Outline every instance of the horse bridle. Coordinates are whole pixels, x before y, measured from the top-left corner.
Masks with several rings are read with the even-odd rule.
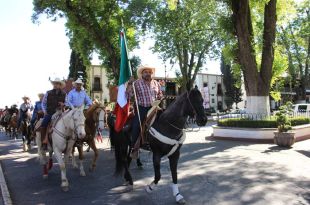
[[[99,114],[97,118],[95,121],[96,130],[99,131],[99,130],[98,126],[100,122],[105,122],[104,118],[103,120],[99,119]],[[103,111],[104,111],[104,107],[100,107],[102,106],[98,107],[94,110],[97,111],[95,110],[99,109]]]
[[[195,117],[197,114],[195,109],[194,108],[194,107],[191,102],[189,98],[189,94],[190,96],[191,91],[188,92],[187,90],[187,99],[189,103],[194,114]],[[183,129],[184,128],[179,128],[171,123],[167,121],[170,126],[174,127],[174,128],[179,130],[182,131]]]
[[[53,128],[56,132],[56,133],[64,138],[64,139],[69,140],[70,138],[70,136],[67,136],[63,133],[57,129],[56,128],[56,123],[54,128],[53,126]],[[76,138],[78,138],[78,136],[77,129],[82,126],[86,126],[82,123],[75,125],[77,124],[73,123],[74,125],[74,131],[73,129]],[[64,119],[63,121],[63,115],[61,119],[66,129],[67,128],[69,127],[66,125]],[[72,119],[74,114],[75,114],[76,110],[74,110],[71,115]],[[73,121],[76,122],[75,118]],[[67,112],[66,114],[68,114]]]

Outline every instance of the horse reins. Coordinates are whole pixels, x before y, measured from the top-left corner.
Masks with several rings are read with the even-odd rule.
[[[189,96],[191,92],[192,91],[188,92],[187,90],[187,99],[191,107],[194,114],[194,115],[198,115],[197,114],[195,110],[194,107],[191,102],[189,98]],[[183,129],[184,128],[179,128],[171,123],[167,121],[169,125],[170,125],[176,129],[182,131]]]

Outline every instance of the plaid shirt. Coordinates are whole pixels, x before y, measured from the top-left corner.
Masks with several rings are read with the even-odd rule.
[[[154,101],[159,99],[162,97],[162,93],[160,84],[155,80],[153,80],[149,83],[151,84],[146,83],[143,79],[139,79],[134,82],[134,84],[135,88],[137,97],[138,105],[145,107],[150,107]],[[133,90],[130,94],[129,92],[129,97],[132,97],[133,95]]]

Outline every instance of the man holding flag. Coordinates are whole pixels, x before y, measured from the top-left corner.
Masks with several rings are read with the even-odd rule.
[[[116,118],[115,131],[119,132],[124,126],[127,120],[129,115],[130,101],[131,97],[134,96],[135,102],[135,115],[132,122],[131,143],[131,157],[134,159],[138,158],[138,150],[134,148],[141,131],[141,125],[151,107],[153,102],[161,98],[162,96],[161,86],[156,80],[152,79],[155,73],[155,68],[148,66],[140,66],[137,71],[138,80],[134,81],[130,64],[128,57],[127,47],[125,35],[124,31],[121,31],[120,35],[121,47],[121,56],[120,77],[119,81],[118,90],[117,102],[115,110]]]

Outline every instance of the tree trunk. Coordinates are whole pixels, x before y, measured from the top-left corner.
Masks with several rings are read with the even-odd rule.
[[[275,41],[276,13],[276,0],[271,0],[265,5],[264,22],[263,43],[262,62],[262,66],[259,72],[256,60],[256,56],[254,48],[253,32],[250,9],[249,4],[249,0],[232,0],[233,21],[238,41],[238,60],[241,66],[243,72],[245,87],[247,95],[247,113],[270,114],[269,96],[270,88],[270,83],[272,75],[272,68],[274,56],[274,50],[273,45]]]

